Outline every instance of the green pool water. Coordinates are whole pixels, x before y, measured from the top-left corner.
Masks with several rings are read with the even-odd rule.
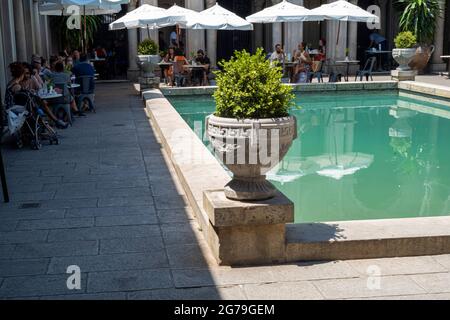
[[[325,93],[297,95],[296,104],[302,109],[292,109],[291,113],[297,117],[299,137],[293,144],[285,159],[267,176],[279,189],[295,203],[295,222],[318,222],[450,215],[450,104],[444,100],[440,103],[430,103],[410,97],[403,97],[395,91],[389,92],[334,94]],[[204,117],[213,112],[215,107],[214,100],[209,96],[169,97],[172,104],[191,127],[204,128]],[[206,138],[202,137],[207,146]]]

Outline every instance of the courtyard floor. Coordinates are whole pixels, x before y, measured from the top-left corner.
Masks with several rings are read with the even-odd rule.
[[[240,268],[220,267],[216,266],[184,197],[183,192],[145,113],[143,102],[128,83],[100,84],[97,89],[97,113],[77,120],[72,128],[60,132],[62,143],[58,146],[44,146],[42,151],[3,149],[12,203],[6,204],[0,203],[0,298],[67,299],[342,299],[363,298],[386,299],[450,299],[450,255],[364,260],[301,263],[285,265]],[[68,277],[67,268],[73,265],[79,266],[81,271],[81,290],[69,290],[66,285]]]

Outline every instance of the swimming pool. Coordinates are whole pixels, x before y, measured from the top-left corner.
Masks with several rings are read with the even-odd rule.
[[[297,95],[296,102],[300,109],[294,108],[290,112],[297,117],[299,137],[294,143],[284,160],[268,174],[268,179],[295,204],[295,222],[319,222],[450,215],[450,104],[446,101],[439,103],[430,103],[418,98],[399,96],[398,91],[382,91],[370,93],[316,93]],[[199,133],[204,126],[204,117],[215,110],[214,100],[209,96],[173,96],[168,99],[192,129]],[[208,145],[207,140],[202,136],[203,142]]]

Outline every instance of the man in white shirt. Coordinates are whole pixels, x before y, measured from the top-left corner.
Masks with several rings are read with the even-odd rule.
[[[275,50],[270,57],[269,60],[273,63],[276,61],[280,63],[283,63],[285,60],[285,54],[280,44],[278,44],[275,46]]]

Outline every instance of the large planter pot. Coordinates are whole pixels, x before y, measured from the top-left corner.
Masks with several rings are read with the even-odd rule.
[[[409,64],[416,52],[416,48],[396,48],[392,50],[392,55],[394,59],[399,65],[400,66],[396,69],[402,71],[407,71],[411,70]]]
[[[237,200],[260,200],[272,198],[276,193],[276,189],[266,178],[266,173],[280,162],[286,154],[297,136],[296,118],[292,116],[280,118],[266,119],[244,119],[224,118],[211,115],[206,118],[206,126],[207,134],[216,155],[233,174],[233,178],[225,187],[225,196],[230,199]]]
[[[138,55],[137,57],[137,61],[141,68],[144,77],[153,77],[155,76],[154,72],[157,64],[161,61],[161,59],[159,55]]]

